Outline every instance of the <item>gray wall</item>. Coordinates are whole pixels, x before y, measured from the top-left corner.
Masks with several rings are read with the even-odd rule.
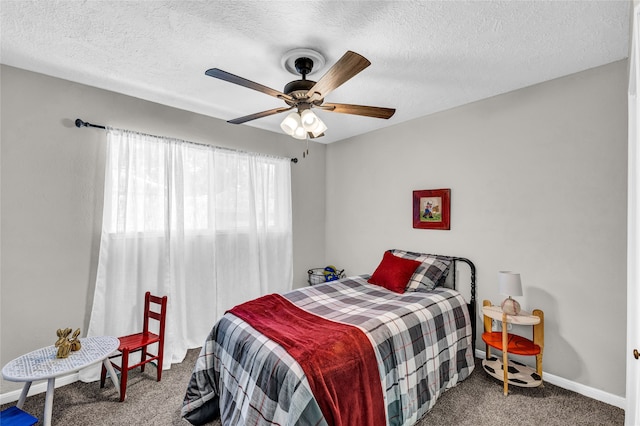
[[[92,301],[98,256],[102,210],[106,132],[96,129],[77,129],[72,122],[78,117],[90,122],[245,150],[299,158],[298,164],[292,164],[294,286],[305,286],[308,268],[324,264],[325,145],[310,143],[310,156],[303,159],[301,154],[306,145],[289,137],[244,126],[234,126],[219,120],[98,89],[9,67],[1,66],[1,235],[0,296],[0,366],[23,353],[55,343],[57,328],[80,327],[85,335]],[[21,387],[18,383],[2,382],[2,393]]]
[[[521,272],[525,294],[520,300],[525,309],[541,308],[545,313],[544,371],[618,396],[625,396],[625,367],[626,293],[627,61],[621,61],[329,145],[327,149],[327,226],[326,235],[327,261],[346,268],[349,274],[370,273],[376,268],[385,249],[396,248],[469,257],[477,266],[480,304],[484,298],[497,303],[505,297],[497,294],[496,273],[501,269]],[[451,231],[412,229],[412,190],[452,188]],[[478,333],[479,348],[485,350]]]
[[[305,285],[307,268],[332,263],[354,274],[374,271],[385,249],[394,247],[470,257],[478,268],[479,299],[502,300],[496,289],[496,271],[508,269],[522,273],[524,289],[523,308],[542,308],[546,314],[544,371],[623,397],[625,388],[626,136],[626,60],[433,115],[328,146],[311,144],[311,155],[292,166],[294,225],[294,286]],[[222,121],[82,85],[1,66],[1,168],[0,363],[55,341],[55,329],[62,327],[86,327],[93,293],[100,230],[105,139],[103,131],[73,127],[74,118],[155,134],[273,154],[301,157],[302,145],[291,138],[243,126],[234,127]],[[452,188],[451,231],[413,230],[411,224],[411,194],[416,189]],[[20,387],[3,381],[2,393]]]

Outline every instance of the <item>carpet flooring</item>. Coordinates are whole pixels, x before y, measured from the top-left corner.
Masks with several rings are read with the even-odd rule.
[[[505,398],[502,393],[502,383],[486,374],[477,359],[475,370],[468,379],[443,394],[431,411],[418,422],[416,426],[439,425],[473,426],[532,425],[624,425],[624,410],[546,383],[543,388],[519,388],[511,385],[509,395]],[[184,361],[163,372],[162,382],[155,382],[155,366],[148,366],[143,374],[138,370],[130,372],[125,403],[120,403],[113,385],[108,379],[105,388],[100,389],[98,382],[88,383],[76,382],[56,389],[53,404],[53,425],[77,426],[96,425],[112,426],[129,425],[189,425],[180,416],[181,404],[199,349],[189,351]],[[42,420],[45,393],[28,397],[23,409]],[[219,426],[221,421],[217,420],[209,424]],[[3,410],[16,403],[0,406]]]

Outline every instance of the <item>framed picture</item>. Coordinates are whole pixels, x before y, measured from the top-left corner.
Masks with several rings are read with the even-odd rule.
[[[450,189],[437,189],[435,190],[421,190],[413,191],[413,228],[424,229],[450,230]]]

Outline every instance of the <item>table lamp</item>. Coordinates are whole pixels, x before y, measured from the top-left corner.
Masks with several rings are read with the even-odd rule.
[[[503,312],[509,315],[517,315],[521,310],[520,304],[510,296],[523,296],[520,274],[509,271],[498,271],[498,287],[499,293],[509,297],[502,302],[501,307]]]

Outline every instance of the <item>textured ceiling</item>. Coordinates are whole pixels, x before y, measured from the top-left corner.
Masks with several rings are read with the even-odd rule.
[[[319,111],[329,129],[319,141],[328,143],[625,58],[628,54],[629,1],[268,1],[16,1],[0,0],[1,63],[74,81],[226,120],[286,105],[282,101],[249,89],[205,76],[205,70],[216,67],[280,91],[286,83],[297,78],[281,67],[282,54],[294,48],[312,48],[324,54],[326,66],[311,78],[316,80],[349,49],[369,58],[373,64],[330,94],[326,101],[397,108],[396,114],[388,120]],[[283,113],[244,124],[280,133],[279,123],[284,117]]]

